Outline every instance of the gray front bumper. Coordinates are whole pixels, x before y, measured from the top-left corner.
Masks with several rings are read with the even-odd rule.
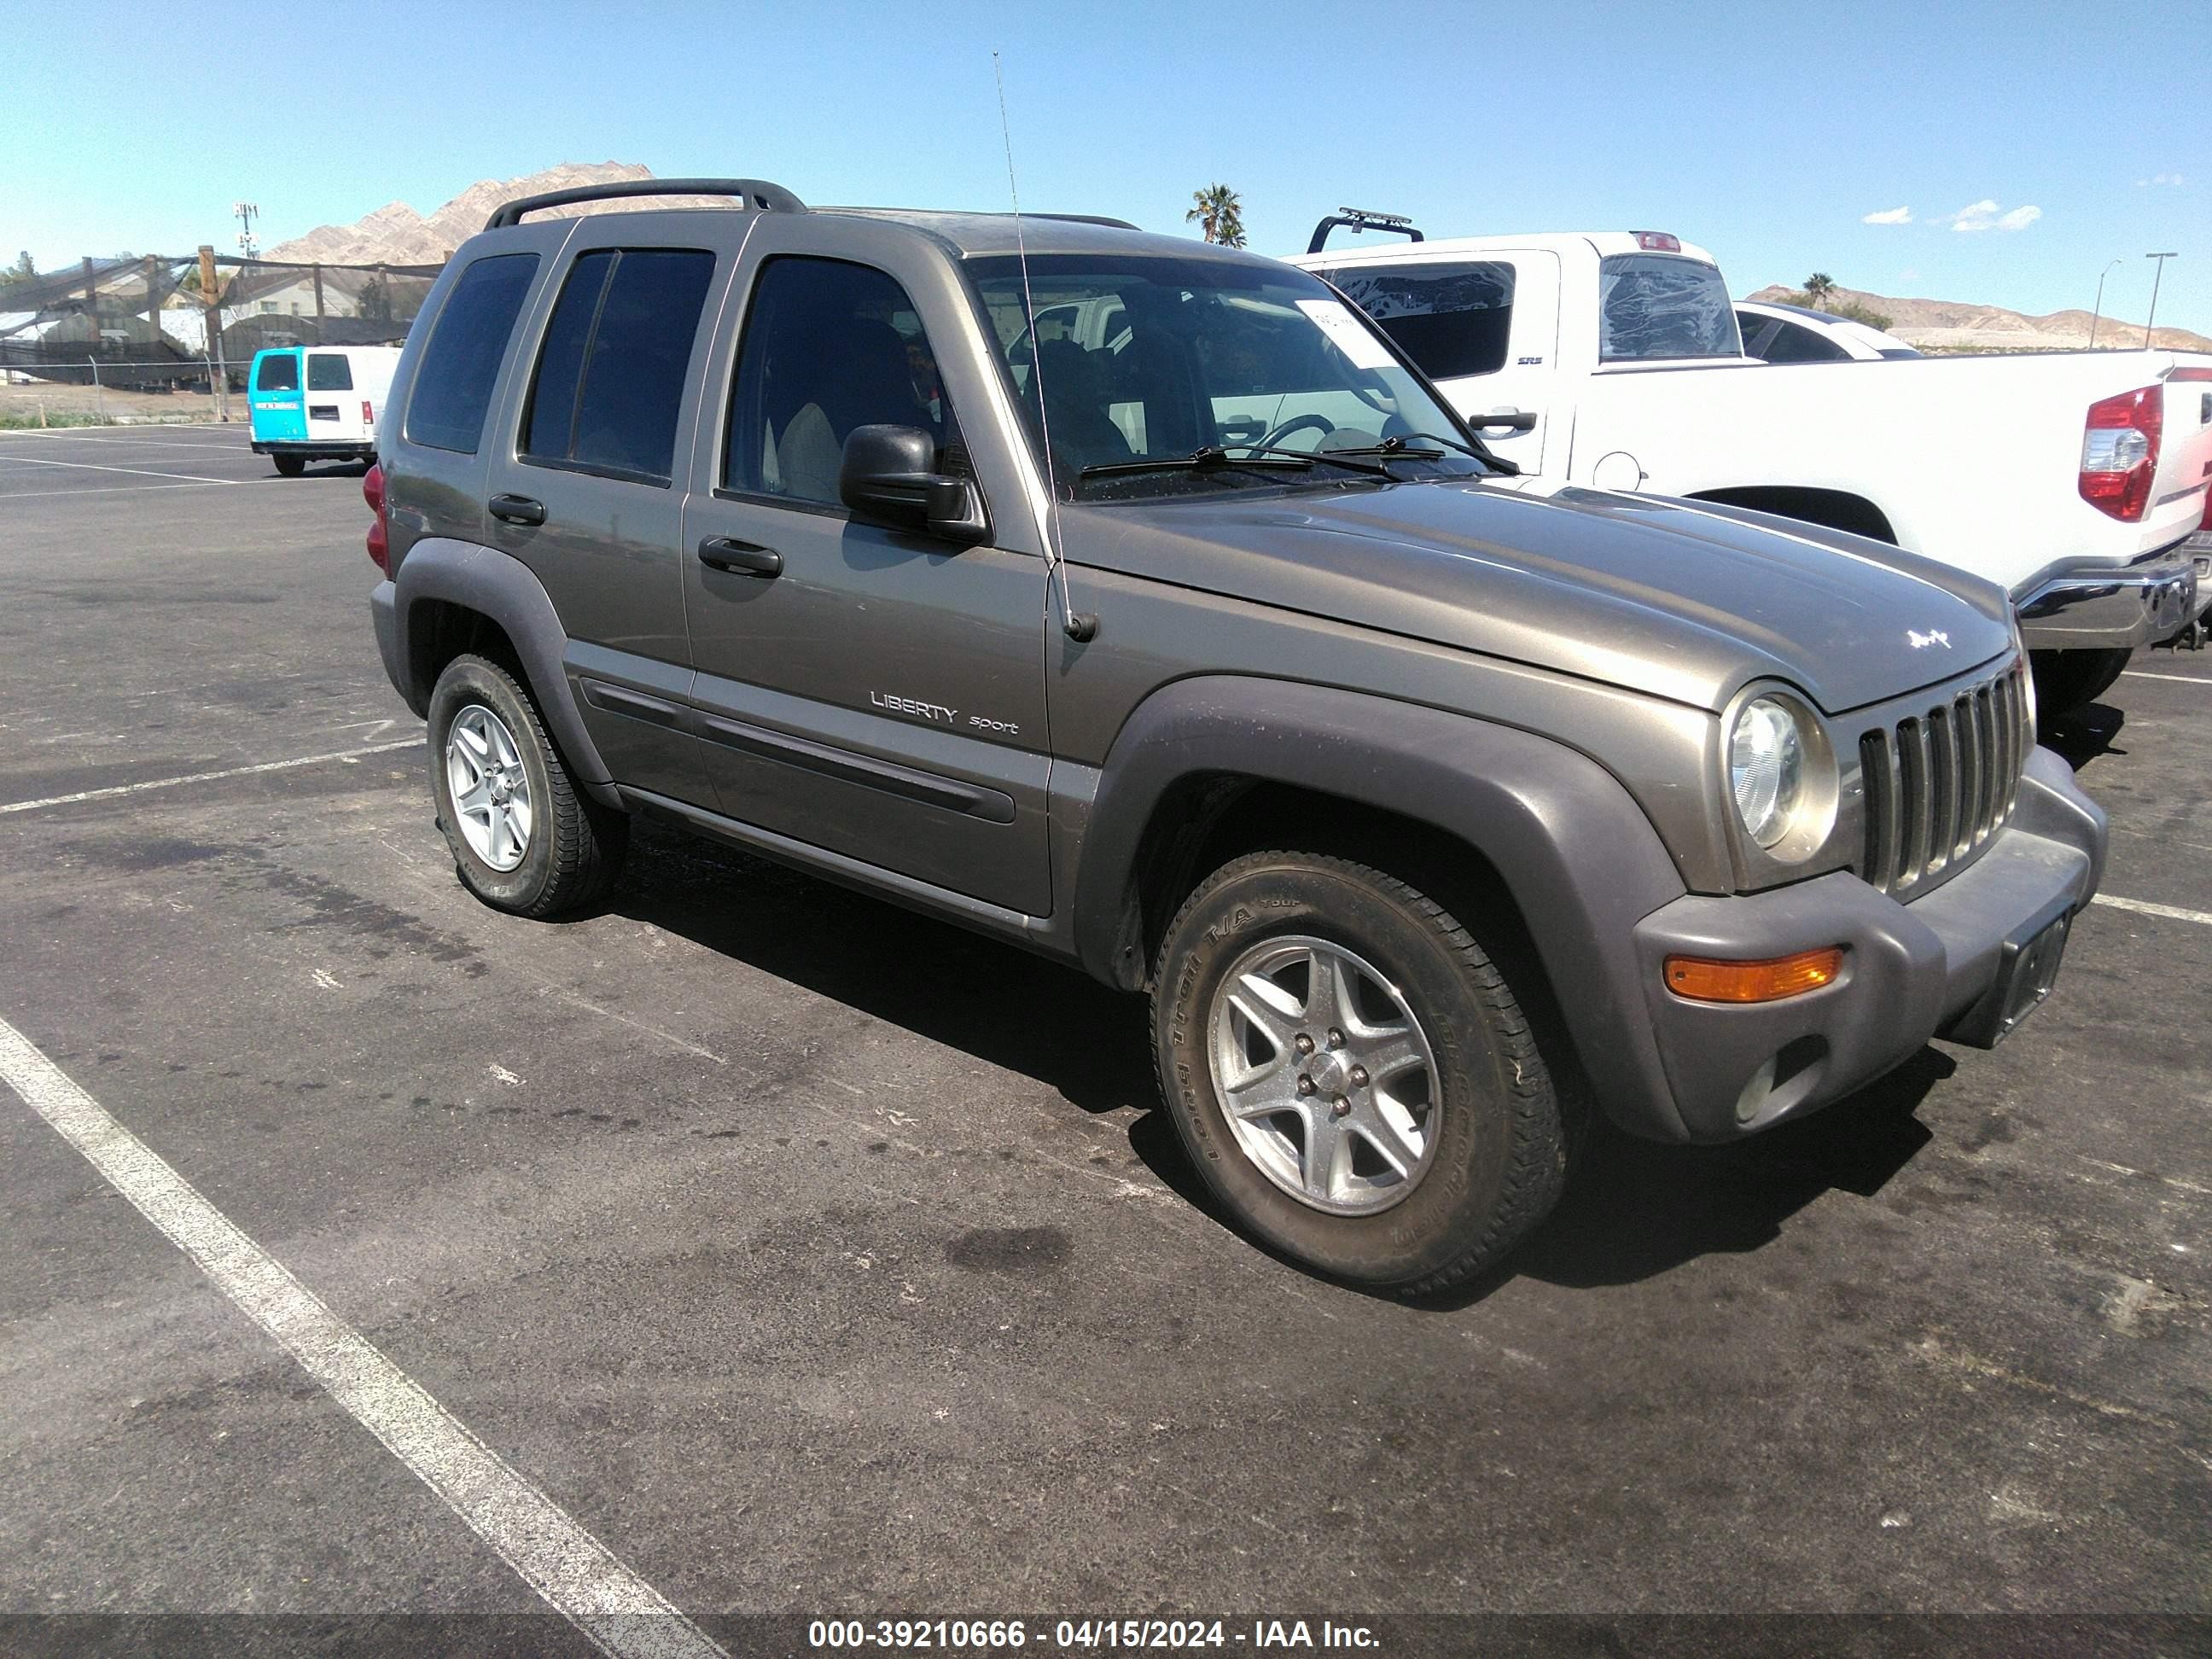
[[[2212,601],[2212,590],[2199,580],[2200,560],[2187,543],[2160,550],[2124,566],[2075,560],[2063,562],[2033,577],[2015,596],[2022,634],[2030,650],[2130,648],[2163,641],[2182,629]]]
[[[1987,1045],[1993,1041],[1987,1006],[2009,940],[2016,947],[2025,929],[2086,906],[2101,878],[2106,835],[2105,813],[2075,786],[2071,769],[2051,750],[2032,751],[2012,818],[1973,866],[1915,902],[1901,904],[1846,871],[1752,896],[1681,897],[1645,917],[1634,932],[1637,969],[1681,1135],[1693,1142],[1733,1139],[1838,1099],[1904,1063],[1935,1036]],[[1725,1005],[1686,1000],[1665,988],[1662,964],[1672,953],[1747,960],[1841,945],[1847,953],[1839,979],[1815,992],[1768,1004]]]

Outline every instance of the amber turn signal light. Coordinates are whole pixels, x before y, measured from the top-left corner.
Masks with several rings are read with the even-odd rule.
[[[1669,990],[1689,1000],[1740,1004],[1770,1002],[1799,995],[1832,983],[1839,974],[1844,953],[1839,946],[1803,951],[1777,958],[1747,961],[1731,961],[1672,955],[1664,961],[1664,980]]]

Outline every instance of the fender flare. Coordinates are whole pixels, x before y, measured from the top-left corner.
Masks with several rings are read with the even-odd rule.
[[[432,687],[417,682],[411,641],[413,609],[423,601],[444,601],[479,613],[498,624],[514,647],[530,690],[573,777],[595,799],[612,806],[622,804],[609,771],[586,728],[570,692],[563,657],[568,640],[550,598],[533,572],[507,554],[476,544],[443,538],[424,538],[410,546],[394,577],[396,659],[408,674],[407,699],[419,714],[426,711]]]
[[[1644,811],[1615,778],[1587,756],[1531,732],[1443,710],[1339,689],[1242,677],[1209,676],[1178,681],[1152,696],[1130,715],[1109,752],[1085,828],[1074,909],[1076,947],[1087,970],[1110,983],[1127,985],[1139,945],[1138,859],[1157,805],[1177,785],[1211,775],[1237,775],[1343,798],[1426,823],[1463,842],[1489,861],[1518,903],[1583,1064],[1599,1092],[1616,1110],[1632,1103],[1664,1121],[1675,1118],[1644,1001],[1633,936],[1637,921],[1686,891],[1671,858]]]

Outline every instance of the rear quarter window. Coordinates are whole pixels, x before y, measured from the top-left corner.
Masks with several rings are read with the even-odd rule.
[[[463,453],[476,453],[501,360],[538,268],[538,254],[529,252],[489,256],[475,260],[460,276],[441,311],[415,376],[404,429],[408,441]]]
[[[1733,304],[1719,270],[1696,259],[1662,255],[1635,254],[1605,257],[1600,265],[1601,360],[1607,362],[1667,358],[1729,357],[1741,356],[1741,337]]]

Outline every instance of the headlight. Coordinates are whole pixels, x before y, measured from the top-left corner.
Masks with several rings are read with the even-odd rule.
[[[1798,711],[1779,699],[1762,696],[1746,704],[1737,714],[1729,741],[1730,780],[1736,807],[1747,833],[1763,848],[1773,848],[1790,834],[1805,803],[1807,736]]]

